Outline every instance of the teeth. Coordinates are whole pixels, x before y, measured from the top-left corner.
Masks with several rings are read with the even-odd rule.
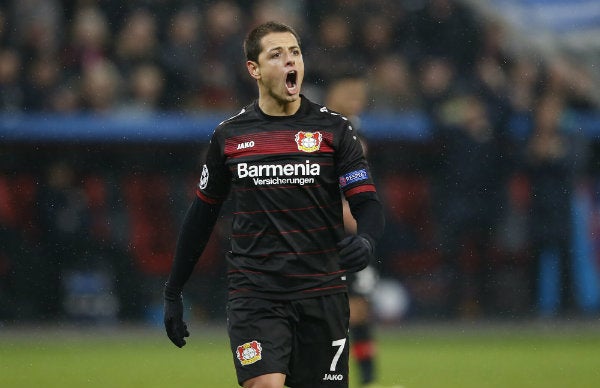
[[[289,72],[288,71],[285,82],[287,87],[290,88],[294,88],[296,85],[297,72],[293,70]]]

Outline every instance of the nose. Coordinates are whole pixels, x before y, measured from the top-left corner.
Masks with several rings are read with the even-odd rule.
[[[293,65],[295,64],[295,60],[293,54],[288,52],[287,54],[286,52],[286,66],[289,65]]]

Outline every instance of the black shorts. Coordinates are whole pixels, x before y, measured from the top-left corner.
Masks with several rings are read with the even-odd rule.
[[[271,300],[252,298],[239,298],[228,301],[227,309],[228,333],[239,385],[250,378],[269,373],[282,373],[286,375],[286,385],[293,388],[302,387],[348,387],[348,377],[349,347],[348,338],[349,310],[347,293],[336,294],[289,301]]]

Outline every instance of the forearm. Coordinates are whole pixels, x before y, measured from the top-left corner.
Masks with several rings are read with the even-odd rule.
[[[219,214],[221,204],[209,204],[196,197],[187,212],[181,228],[176,246],[173,263],[168,281],[166,287],[166,292],[175,293],[180,293],[191,274],[198,260],[207,244]]]
[[[371,192],[355,194],[354,196],[348,197],[348,201],[353,218],[356,220],[357,225],[357,229],[356,233],[359,235],[365,235],[373,245],[380,239],[383,234],[385,226],[385,219],[382,205],[377,195]]]

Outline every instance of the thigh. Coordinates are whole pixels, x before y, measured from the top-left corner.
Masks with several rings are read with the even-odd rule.
[[[238,381],[241,386],[245,380],[271,373],[278,373],[289,374],[288,366],[292,347],[292,334],[287,313],[287,307],[285,302],[281,302],[249,298],[240,298],[228,301],[227,310],[228,334]]]
[[[296,328],[294,337],[293,350],[290,366],[290,374],[285,382],[292,388],[303,387],[348,387],[348,373],[349,351],[348,335],[349,315],[348,296],[344,294],[336,294],[321,297],[305,299],[293,302],[297,316]]]

